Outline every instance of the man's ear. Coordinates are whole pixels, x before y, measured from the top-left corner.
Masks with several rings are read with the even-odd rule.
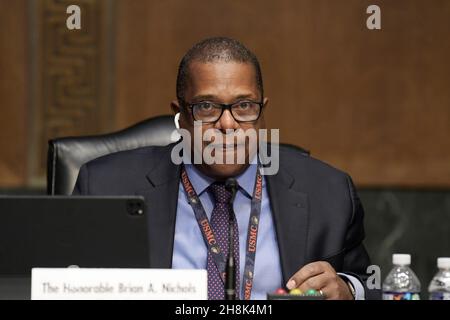
[[[178,101],[175,100],[171,102],[171,107],[173,112],[175,113],[174,120],[175,127],[178,129],[180,129],[179,118],[180,120],[181,110]]]
[[[260,126],[262,128],[266,128],[265,118],[264,116],[264,112],[262,112],[259,120]],[[267,108],[269,100],[267,97],[265,97],[262,102],[263,102],[263,109],[262,111]]]
[[[174,114],[182,112],[181,111],[181,109],[178,101],[177,100],[173,100],[170,105],[171,105],[171,108],[174,113]]]

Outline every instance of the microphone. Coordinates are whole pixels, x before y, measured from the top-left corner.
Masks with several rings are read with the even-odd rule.
[[[230,199],[230,203],[231,205],[234,201],[235,196],[239,185],[236,179],[234,178],[228,178],[225,183],[225,188],[232,193],[232,198]]]
[[[232,193],[232,195],[229,203],[231,208],[229,215],[228,236],[229,240],[228,251],[228,255],[226,263],[225,288],[225,300],[236,300],[236,268],[235,261],[233,253],[234,243],[234,229],[232,224],[233,222],[234,211],[233,206],[234,201],[238,187],[238,181],[234,178],[228,178],[225,183],[225,188]]]

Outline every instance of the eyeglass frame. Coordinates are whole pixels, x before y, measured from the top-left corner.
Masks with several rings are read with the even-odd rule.
[[[222,117],[224,110],[228,110],[232,116],[235,121],[239,123],[253,123],[257,121],[260,117],[264,106],[264,101],[258,102],[250,100],[243,100],[241,101],[229,104],[210,102],[212,101],[204,101],[193,103],[188,103],[185,101],[181,101],[182,105],[183,105],[191,110],[191,115],[195,122],[196,121],[201,121],[204,123],[210,124],[217,123],[220,119]],[[197,104],[201,104],[202,103],[210,103],[221,106],[221,113],[217,120],[213,121],[206,122],[202,120],[196,120],[194,114],[193,110],[193,106]],[[258,115],[256,119],[255,120],[245,121],[241,121],[236,119],[232,112],[231,106],[232,108],[232,106],[243,102],[248,102],[257,104],[260,107]]]

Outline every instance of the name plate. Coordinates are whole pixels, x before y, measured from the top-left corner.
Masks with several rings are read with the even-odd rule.
[[[195,300],[207,300],[207,270],[156,269],[112,269],[78,268],[32,268],[32,285],[31,300],[38,300]]]

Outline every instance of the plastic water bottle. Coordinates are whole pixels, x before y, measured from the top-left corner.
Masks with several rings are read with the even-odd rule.
[[[415,274],[409,266],[411,263],[411,256],[408,254],[393,254],[393,269],[391,270],[383,283],[383,300],[420,300],[420,282]]]
[[[447,258],[442,257],[437,259],[437,265],[439,270],[432,280],[428,288],[430,300],[450,300],[450,258],[446,257]]]

